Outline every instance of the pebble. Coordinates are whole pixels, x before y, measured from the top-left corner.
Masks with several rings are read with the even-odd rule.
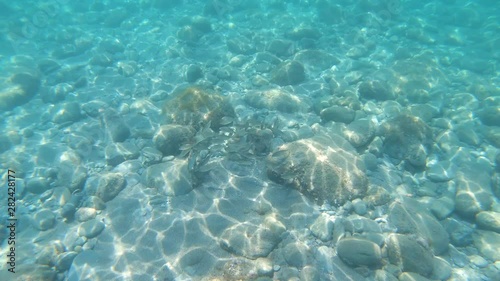
[[[55,217],[55,215],[49,210],[41,210],[34,215],[34,226],[38,229],[44,231],[50,229],[54,227],[56,222]]]
[[[381,250],[379,246],[371,241],[359,238],[346,238],[341,240],[337,244],[337,252],[340,258],[347,263],[351,265],[360,266],[377,266],[382,262]]]
[[[334,224],[332,220],[330,220],[328,215],[323,213],[314,221],[315,222],[311,225],[310,229],[313,235],[315,236],[324,242],[331,240],[333,232]]]
[[[89,239],[93,238],[97,236],[103,231],[105,227],[104,223],[95,219],[92,219],[81,224],[78,229],[78,234],[79,236],[83,236]]]

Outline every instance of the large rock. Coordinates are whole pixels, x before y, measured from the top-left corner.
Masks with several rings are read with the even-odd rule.
[[[433,273],[433,256],[429,251],[416,241],[404,235],[398,234],[391,234],[387,241],[387,253],[389,260],[391,263],[400,267],[402,271],[418,273],[423,276],[428,277]]]
[[[0,79],[1,84],[0,89],[0,110],[4,111],[11,110],[17,106],[27,103],[38,91],[40,84],[40,79],[37,75],[27,72],[21,72],[13,75],[8,79]]]
[[[126,185],[126,181],[124,177],[121,173],[107,173],[100,176],[99,179],[95,195],[101,199],[105,202],[109,201],[113,199],[124,189]]]
[[[368,99],[373,99],[382,101],[395,99],[395,95],[384,82],[376,80],[368,81],[362,82],[359,86],[358,90],[361,97]]]
[[[380,246],[371,241],[365,239],[357,238],[346,238],[339,241],[337,245],[337,251],[339,256],[342,260],[348,264],[352,265],[361,266],[376,266],[380,264],[382,260],[381,251]]]
[[[364,164],[355,151],[345,140],[339,137],[330,138],[326,136],[314,136],[316,137],[296,141],[283,145],[276,151],[269,156],[267,160],[267,172],[269,177],[274,181],[285,184],[297,189],[311,199],[321,204],[325,202],[336,205],[341,205],[350,200],[364,196],[367,188],[367,179],[364,172]]]
[[[176,160],[153,165],[147,168],[143,175],[144,175],[144,180],[145,186],[159,190],[162,193],[169,196],[175,196],[187,194],[193,189],[192,179],[188,169],[188,164],[186,160],[180,160],[176,159]]]
[[[249,91],[245,96],[245,102],[251,106],[257,108],[265,108],[271,110],[277,110],[282,112],[291,113],[297,112],[298,110],[302,108],[302,102],[298,97],[291,94],[286,91],[279,89],[268,89],[270,90],[258,91]]]
[[[479,251],[483,256],[492,260],[496,260],[496,261],[500,260],[500,251],[497,250],[500,249],[500,234],[492,231],[477,230],[473,235],[473,240],[474,244]]]

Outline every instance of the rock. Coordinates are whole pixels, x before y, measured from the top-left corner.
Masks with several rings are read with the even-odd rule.
[[[71,221],[73,218],[76,211],[76,209],[75,205],[71,203],[68,203],[63,205],[60,211],[61,216],[65,219]]]
[[[445,260],[439,257],[435,257],[434,259],[434,263],[433,272],[431,277],[435,280],[447,280],[451,276],[452,268],[449,263]]]
[[[80,222],[84,222],[95,218],[97,214],[96,210],[94,208],[82,207],[78,209],[75,214],[75,219]]]
[[[187,25],[182,27],[178,30],[176,34],[178,39],[185,42],[190,43],[196,43],[202,38],[203,34],[202,32],[197,29],[193,28],[191,25]]]
[[[408,160],[416,162],[423,162],[417,159],[419,158],[426,157],[426,155],[420,155],[419,151],[423,148],[430,148],[433,140],[433,135],[430,127],[418,118],[410,115],[401,114],[381,124],[380,133],[384,138],[383,148],[386,153],[393,158],[404,160]]]
[[[402,203],[396,203],[391,204],[388,219],[390,225],[396,228],[398,233],[404,233],[418,235],[424,238],[436,255],[440,255],[446,253],[448,250],[449,239],[448,234],[443,227],[434,217],[424,205],[413,199],[409,198],[405,198]]]
[[[200,277],[197,279],[200,279],[208,274],[217,260],[213,255],[213,254],[209,252],[205,249],[201,247],[196,247],[187,251],[179,260],[179,264],[180,268],[182,268],[184,272],[189,272],[189,276]]]
[[[271,110],[276,110],[287,113],[294,113],[298,111],[303,108],[303,102],[296,96],[284,90],[280,89],[268,89],[270,90],[258,91],[251,91],[247,92],[244,99],[246,103],[255,108],[259,108],[260,109],[265,108]]]
[[[33,177],[28,180],[26,186],[26,190],[34,194],[41,194],[45,192],[51,188],[51,186],[49,180],[45,177]]]
[[[303,64],[306,68],[316,72],[319,71],[323,71],[331,68],[336,65],[340,63],[340,61],[338,58],[327,52],[319,50],[314,50],[303,50],[299,52],[294,56],[294,60],[299,62]]]
[[[262,223],[257,225],[244,222],[245,223],[239,223],[225,230],[220,237],[219,242],[221,248],[231,253],[251,259],[255,259],[259,257],[267,257],[271,251],[282,241],[282,235],[286,230],[285,226],[279,221],[272,216],[267,216]]]
[[[358,90],[360,97],[367,99],[373,99],[381,101],[390,100],[395,100],[395,95],[384,82],[376,80],[372,81],[368,81],[362,82],[359,86]]]
[[[363,239],[357,238],[347,238],[340,240],[337,244],[337,252],[340,258],[345,262],[350,265],[359,266],[379,266],[382,260],[381,254],[381,250],[379,246],[371,241]]]
[[[367,194],[364,200],[370,206],[379,206],[387,204],[391,200],[391,196],[389,192],[385,189],[383,187],[377,186],[370,186],[368,189]]]
[[[457,213],[463,217],[472,219],[478,212],[489,210],[493,200],[493,195],[489,189],[483,187],[489,187],[491,183],[490,177],[489,177],[487,172],[480,167],[476,166],[477,167],[469,167],[467,170],[464,166],[457,174],[456,179],[457,190],[455,200],[455,208]]]
[[[163,108],[162,111],[169,123],[181,125],[189,125],[198,130],[210,123],[212,129],[217,130],[222,126],[224,117],[234,117],[234,110],[228,99],[211,90],[196,86],[183,87],[175,90],[170,99],[168,99]]]
[[[482,211],[478,213],[477,213],[475,217],[475,220],[478,227],[482,229],[494,231],[495,232],[500,233],[500,213],[489,211]]]
[[[83,116],[81,113],[81,109],[79,103],[75,102],[70,102],[62,105],[58,111],[56,111],[53,117],[53,122],[59,124],[69,123],[73,123],[79,121]]]
[[[365,196],[367,185],[367,179],[364,173],[364,165],[353,148],[343,139],[339,137],[331,138],[319,135],[312,138],[300,140],[285,144],[281,146],[267,158],[267,173],[270,179],[276,182],[288,185],[298,190],[311,199],[322,205],[324,201],[337,206],[343,205],[346,201]]]
[[[324,242],[326,242],[332,239],[332,237],[334,225],[333,221],[329,219],[329,216],[323,213],[322,213],[314,222],[310,227],[310,229],[313,235],[318,238]]]
[[[489,126],[500,126],[500,108],[497,106],[486,106],[488,107],[481,108],[481,110],[477,112],[477,115],[483,124]]]
[[[74,87],[71,85],[67,83],[60,83],[56,85],[49,88],[48,91],[42,91],[41,93],[41,97],[44,102],[49,103],[56,103],[65,100],[68,95],[72,92],[74,91]]]
[[[352,122],[354,120],[355,116],[355,111],[349,108],[348,108],[341,106],[332,106],[321,110],[320,115],[323,121],[326,122],[331,121],[344,123],[348,124]]]
[[[313,28],[301,27],[297,27],[292,30],[286,33],[286,36],[291,39],[297,40],[306,39],[319,39],[321,36],[321,32],[317,29]]]
[[[126,181],[124,177],[121,173],[105,173],[100,175],[95,195],[101,199],[105,202],[107,202],[113,199],[124,189],[126,185]]]
[[[50,229],[54,226],[56,222],[55,219],[55,215],[49,210],[44,209],[36,213],[33,218],[34,226],[36,229],[44,231]]]
[[[430,206],[430,210],[435,217],[440,220],[442,220],[446,218],[452,214],[455,209],[455,203],[453,199],[449,197],[443,197],[433,201],[432,202]]]
[[[58,271],[61,272],[67,271],[71,266],[72,263],[74,259],[78,254],[77,252],[71,251],[70,252],[66,252],[58,255],[56,259],[55,266]]]
[[[452,218],[447,218],[441,223],[449,235],[450,239],[450,242],[454,245],[458,247],[464,247],[470,245],[472,242],[472,236],[474,229],[463,222]]]
[[[284,258],[288,265],[298,268],[301,268],[305,266],[308,262],[309,257],[311,254],[311,250],[304,244],[300,242],[294,242],[286,245],[283,249],[283,254]]]
[[[306,77],[304,67],[300,62],[291,60],[293,61],[287,61],[282,63],[275,69],[271,75],[271,82],[272,82],[281,86],[291,85],[295,85],[299,84],[304,81]]]
[[[431,280],[420,275],[416,273],[410,272],[403,272],[398,278],[399,281],[431,281]]]
[[[93,219],[88,221],[81,224],[78,229],[78,234],[79,236],[83,236],[89,239],[93,238],[97,236],[103,231],[105,227],[104,223],[95,219]]]
[[[195,82],[199,79],[203,77],[203,72],[200,66],[198,65],[191,65],[187,68],[186,73],[186,81],[190,83],[194,83]]]
[[[39,76],[26,72],[20,72],[22,73],[17,73],[11,76],[9,80],[5,81],[8,83],[2,83],[2,87],[0,87],[0,110],[5,111],[11,110],[18,106],[26,103],[30,101],[33,96],[37,93],[41,82]]]
[[[303,281],[320,281],[320,274],[316,267],[312,266],[306,266],[302,268],[300,272],[300,280]]]
[[[397,234],[391,234],[388,238],[386,247],[389,260],[391,263],[400,267],[402,271],[418,273],[419,274],[426,277],[430,277],[433,271],[433,264],[434,260],[432,254],[420,244],[405,235]]]
[[[351,122],[343,131],[343,135],[353,146],[357,148],[365,146],[369,144],[373,139],[375,135],[375,126],[373,122],[367,119],[359,119]]]
[[[125,142],[121,143],[112,143],[105,147],[105,156],[107,164],[112,166],[116,166],[121,163],[127,160],[136,159],[139,157],[140,153],[138,147],[134,144],[130,142]]]
[[[194,131],[191,127],[178,125],[162,125],[158,130],[154,136],[153,141],[157,149],[163,153],[166,156],[179,154],[180,150],[179,149],[182,145],[188,142],[194,135]]]
[[[296,50],[293,50],[293,42],[288,40],[278,39],[274,39],[269,43],[267,47],[267,51],[279,57],[283,57],[291,55]]]
[[[187,160],[183,160],[175,159],[175,160],[149,166],[143,174],[143,178],[145,186],[156,189],[167,196],[177,196],[189,193],[193,188],[192,178],[188,168],[188,164]]]
[[[362,200],[358,198],[356,200],[355,198],[352,202],[354,210],[355,213],[362,216],[366,214],[367,212],[367,207],[366,203]]]
[[[474,232],[473,237],[474,246],[478,249],[481,254],[485,257],[492,260],[500,260],[500,251],[497,250],[500,249],[500,234],[492,231],[478,230]]]
[[[255,49],[254,44],[244,37],[233,37],[229,39],[228,39],[226,43],[229,51],[236,54],[249,55],[254,53]]]
[[[454,178],[456,174],[456,167],[451,161],[447,160],[443,161],[442,161],[431,164],[426,167],[426,171],[425,173],[427,178],[432,181],[437,183],[440,182],[446,182]]]
[[[107,109],[103,115],[103,120],[106,127],[106,131],[114,142],[122,142],[126,140],[130,135],[130,131],[128,127],[124,122],[122,118],[118,114],[117,112],[111,109]]]

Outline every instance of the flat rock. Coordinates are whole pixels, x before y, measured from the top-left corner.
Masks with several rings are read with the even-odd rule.
[[[381,101],[390,100],[396,99],[394,92],[389,89],[388,85],[381,81],[375,80],[371,81],[367,81],[363,82],[359,85],[358,91],[361,97],[368,99],[373,99]]]
[[[306,77],[305,74],[305,70],[303,64],[297,61],[287,61],[282,63],[274,70],[272,74],[271,81],[281,86],[291,85],[295,85],[299,84],[304,81]]]
[[[121,173],[105,173],[100,176],[95,195],[101,199],[105,202],[109,201],[113,199],[124,189],[126,185],[126,181],[124,177]]]
[[[331,121],[344,123],[348,124],[352,122],[354,120],[355,116],[355,111],[349,108],[341,106],[332,106],[321,110],[320,115],[322,120],[325,122]]]
[[[387,246],[387,253],[389,260],[391,263],[400,267],[402,271],[418,273],[423,276],[428,277],[433,273],[433,257],[429,250],[428,250],[414,240],[410,239],[408,236],[399,234],[391,234],[388,238],[386,248]]]
[[[375,266],[380,264],[382,260],[381,254],[381,250],[379,246],[373,242],[369,240],[357,238],[347,238],[340,240],[337,244],[337,252],[339,256],[342,260],[348,264],[358,266]]]

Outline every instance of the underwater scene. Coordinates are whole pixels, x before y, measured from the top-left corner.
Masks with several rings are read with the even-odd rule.
[[[0,2],[0,280],[24,281],[284,281],[362,281],[500,281],[500,2],[483,0],[184,0],[29,0]]]

